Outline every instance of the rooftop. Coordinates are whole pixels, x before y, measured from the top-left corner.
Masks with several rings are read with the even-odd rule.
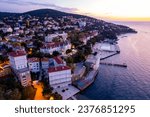
[[[66,66],[59,66],[57,67],[53,67],[48,69],[48,71],[49,73],[61,71],[72,69],[70,67]]]
[[[26,55],[26,52],[24,51],[13,51],[15,52],[11,52],[10,51],[9,56],[15,57],[24,56]]]
[[[39,62],[39,58],[33,57],[34,58],[30,58],[29,57],[28,62]]]
[[[45,58],[45,57],[40,60],[43,62],[48,62],[49,60],[49,58]]]
[[[45,43],[43,47],[41,48],[53,48],[61,46],[63,46],[63,43],[61,42],[52,42],[50,43]]]
[[[58,56],[53,58],[57,63],[58,64],[63,64],[63,61],[61,57]]]

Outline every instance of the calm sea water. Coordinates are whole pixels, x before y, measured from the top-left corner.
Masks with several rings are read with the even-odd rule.
[[[94,83],[88,88],[79,94],[77,95],[77,99],[81,99],[98,100],[137,100],[141,99],[142,100],[146,100],[150,99],[150,23],[139,23],[133,22],[131,23],[124,23],[124,24],[137,30],[139,34],[126,34],[127,37],[124,37],[120,36],[119,39],[118,43],[120,47],[121,53],[118,55],[112,57],[105,60],[103,60],[107,62],[120,63],[127,63],[128,67],[126,68],[125,68],[110,66],[101,65],[99,69],[99,73]]]

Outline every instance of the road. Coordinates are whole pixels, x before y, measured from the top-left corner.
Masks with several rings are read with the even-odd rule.
[[[36,94],[35,95],[34,100],[46,100],[44,96],[42,94],[43,88],[42,87],[42,83],[37,83],[39,84],[35,84],[34,87],[37,88]]]

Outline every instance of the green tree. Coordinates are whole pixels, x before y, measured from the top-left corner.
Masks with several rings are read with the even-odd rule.
[[[61,54],[57,51],[54,51],[53,54],[53,56],[59,56]]]

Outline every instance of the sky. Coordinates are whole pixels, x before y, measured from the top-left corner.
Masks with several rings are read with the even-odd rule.
[[[91,16],[101,19],[113,20],[118,21],[150,21],[150,0],[31,0],[0,0],[0,11],[9,12],[24,12],[37,9],[49,8],[71,13],[76,13]]]

